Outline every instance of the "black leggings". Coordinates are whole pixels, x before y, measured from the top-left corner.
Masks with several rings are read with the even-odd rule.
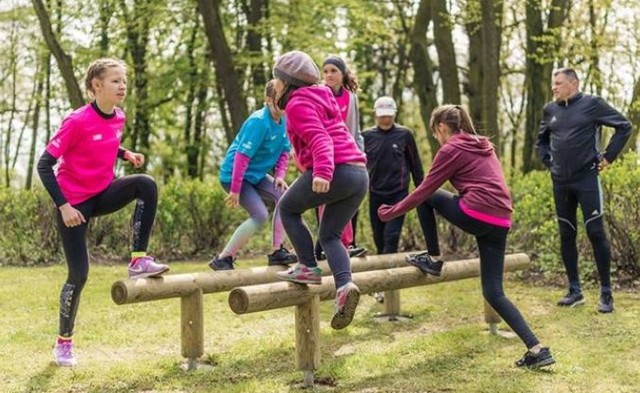
[[[86,242],[86,236],[89,224],[90,218],[115,212],[123,208],[133,200],[137,200],[135,209],[132,218],[132,251],[146,251],[157,208],[157,188],[154,179],[148,175],[138,174],[123,177],[115,180],[104,191],[90,199],[73,207],[82,213],[86,222],[78,226],[72,227],[64,226],[59,209],[57,216],[57,226],[61,236],[68,267],[68,276],[60,295],[60,318],[59,335],[69,338],[73,333],[74,324],[82,290],[87,280],[89,268],[89,257]]]
[[[528,348],[538,345],[539,341],[529,327],[519,311],[506,296],[503,289],[503,276],[506,241],[509,229],[482,222],[468,216],[459,208],[459,196],[443,190],[437,190],[425,203],[427,216],[431,227],[436,228],[434,209],[448,221],[465,231],[475,236],[479,252],[481,284],[484,298],[503,319],[507,324],[520,338]],[[437,231],[430,231],[430,238],[427,243],[438,243]]]
[[[405,218],[405,214],[387,222],[382,222],[378,216],[377,212],[379,207],[383,204],[392,205],[397,203],[407,196],[407,192],[400,192],[390,196],[383,196],[372,193],[369,196],[369,209],[370,219],[376,251],[379,255],[384,254],[397,253],[402,229]]]
[[[570,288],[575,291],[580,291],[580,283],[578,267],[578,252],[576,243],[577,229],[577,209],[579,204],[581,208],[588,237],[592,245],[601,286],[602,293],[611,292],[610,277],[610,246],[605,234],[603,218],[603,205],[602,190],[597,173],[590,173],[580,179],[569,183],[563,183],[553,182],[554,201],[558,221],[561,244],[561,254],[568,277]]]

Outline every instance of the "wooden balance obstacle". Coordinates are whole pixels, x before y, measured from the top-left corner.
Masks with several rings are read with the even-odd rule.
[[[286,282],[281,282],[235,288],[229,293],[229,305],[236,314],[243,314],[292,306],[296,306],[295,319],[295,358],[297,369],[303,372],[303,385],[308,387],[313,385],[315,370],[319,367],[320,359],[319,333],[320,329],[319,316],[319,301],[335,299],[335,288],[333,277],[325,277],[320,285],[304,285]],[[470,259],[444,263],[441,277],[424,274],[415,267],[404,267],[353,273],[353,280],[363,294],[369,294],[374,292],[389,291],[480,276],[480,259]],[[512,254],[505,257],[505,271],[523,270],[531,262],[526,254]],[[497,324],[502,320],[493,309],[485,302],[485,320],[490,326],[490,333],[497,333]]]
[[[181,298],[181,355],[187,359],[187,370],[197,369],[197,361],[204,353],[203,295],[207,293],[231,292],[229,302],[233,311],[240,314],[296,305],[296,356],[298,368],[304,373],[305,384],[313,380],[313,373],[319,363],[319,352],[316,346],[319,327],[317,304],[320,300],[333,299],[335,292],[332,277],[324,278],[322,285],[308,287],[280,281],[275,274],[286,267],[272,266],[226,271],[168,275],[157,278],[119,280],[112,285],[111,294],[113,301],[118,305],[174,298]],[[446,262],[441,277],[424,276],[417,268],[406,265],[405,259],[407,253],[399,253],[352,258],[351,262],[354,279],[362,293],[385,292],[385,313],[392,321],[394,315],[400,315],[399,289],[479,276],[479,259]],[[522,270],[529,264],[529,257],[525,254],[512,254],[505,257],[505,271]],[[500,319],[490,306],[485,303],[485,321],[490,324],[490,332],[496,332]],[[324,275],[330,275],[330,270],[326,262],[320,262]],[[302,350],[307,345],[312,351]],[[316,340],[316,344],[310,344],[310,340]]]

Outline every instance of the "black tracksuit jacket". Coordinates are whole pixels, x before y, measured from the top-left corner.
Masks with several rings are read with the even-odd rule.
[[[614,161],[623,148],[631,134],[631,124],[622,114],[612,107],[602,98],[580,92],[567,100],[548,103],[544,108],[536,146],[540,159],[551,170],[552,180],[562,182],[570,182],[579,178],[589,172],[595,170],[600,159],[604,157],[610,163]],[[601,152],[599,144],[602,125],[614,128],[615,132],[605,150]]]

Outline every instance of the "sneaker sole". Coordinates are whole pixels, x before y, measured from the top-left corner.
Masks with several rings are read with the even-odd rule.
[[[545,367],[556,363],[554,358],[548,358],[541,361],[531,365],[525,367],[532,369],[535,369]]]
[[[407,258],[406,261],[409,265],[416,267],[422,272],[426,274],[430,274],[437,277],[441,276],[441,271],[438,271],[430,269],[419,263],[414,259]]]
[[[319,280],[317,281],[307,280],[303,280],[286,277],[281,276],[276,274],[277,277],[282,280],[285,281],[301,284],[312,285],[321,285],[323,281]]]
[[[366,256],[368,251],[364,250],[363,251],[348,255],[351,257],[349,258],[361,258]]]
[[[583,305],[587,302],[583,299],[570,304],[558,304],[558,306],[563,307],[572,308]]]
[[[612,313],[614,310],[613,306],[611,309],[603,310],[605,309],[598,308],[597,312],[604,314],[608,313]]]
[[[345,303],[341,313],[335,313],[332,319],[331,323],[331,327],[336,330],[340,330],[345,328],[352,322],[360,297],[360,293],[357,289],[353,288],[347,293]]]
[[[70,363],[64,362],[60,362],[56,359],[55,354],[55,348],[52,352],[54,357],[54,363],[59,367],[73,367],[77,366],[77,361],[74,361]]]
[[[129,278],[132,279],[151,278],[158,277],[165,273],[169,271],[170,269],[171,268],[167,267],[162,270],[155,272],[147,272],[139,273],[134,275],[130,275]]]
[[[218,267],[211,263],[210,262],[209,266],[212,270],[217,271],[221,271],[234,270],[234,268],[232,267]]]

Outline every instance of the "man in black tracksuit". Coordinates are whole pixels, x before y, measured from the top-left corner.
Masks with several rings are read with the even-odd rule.
[[[601,286],[601,294],[597,311],[605,313],[614,311],[610,280],[610,247],[604,231],[602,190],[599,179],[598,172],[614,161],[623,148],[631,134],[631,125],[629,121],[600,97],[584,94],[579,91],[579,80],[575,71],[570,68],[563,68],[554,72],[552,88],[555,101],[546,105],[538,134],[537,149],[542,162],[550,169],[553,183],[553,192],[561,242],[561,252],[569,282],[569,292],[557,304],[571,307],[585,303],[581,292],[578,268],[576,239],[577,227],[576,216],[578,204],[581,208],[587,233],[593,248]],[[615,132],[605,150],[601,151],[599,144],[602,125],[614,128]]]
[[[397,253],[402,228],[404,221],[404,215],[385,223],[380,220],[377,213],[379,207],[383,204],[393,205],[408,195],[410,176],[417,187],[423,180],[424,172],[412,131],[395,123],[396,107],[395,101],[390,97],[379,97],[374,104],[376,126],[363,132],[364,142],[370,181],[370,188],[369,211],[374,240],[377,250],[377,254]],[[425,209],[422,205],[418,209],[418,214],[423,231],[436,229],[428,228]],[[440,252],[437,244],[428,245],[428,249],[431,255],[439,256]]]

